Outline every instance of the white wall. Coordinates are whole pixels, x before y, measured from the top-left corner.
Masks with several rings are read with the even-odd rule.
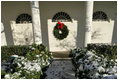
[[[1,24],[1,46],[7,46],[6,41],[5,33],[4,30],[4,26],[2,22]]]
[[[1,21],[3,22],[5,34],[6,40],[7,45],[14,45],[13,34],[12,34],[10,21],[15,21],[18,16],[23,13],[26,13],[31,14],[30,3],[31,2],[25,1],[19,1],[21,2],[15,1],[2,1],[1,4]]]
[[[93,33],[96,32],[94,35],[95,35],[93,39],[92,37],[92,43],[117,43],[117,2],[115,1],[106,1],[108,2],[104,1],[100,2],[102,1],[95,1],[94,4],[94,12],[98,11],[102,11],[106,13],[108,17],[109,21],[93,21],[93,27],[92,25],[93,32],[92,30]]]
[[[111,43],[112,41],[112,37],[114,25],[114,21],[109,21],[111,22],[105,21],[95,21],[93,22],[93,26],[92,30],[93,28],[92,35],[92,41],[90,42],[95,43]]]
[[[76,48],[76,44],[77,30],[77,21],[76,20],[72,20],[72,22],[61,22],[64,23],[66,25],[69,31],[69,33],[67,37],[62,40],[59,40],[54,37],[53,32],[54,28],[57,23],[58,22],[52,22],[52,21],[50,18],[48,21],[48,29],[49,35],[48,33],[49,39],[49,43],[50,51],[65,51]]]
[[[33,42],[33,34],[32,27],[32,23],[22,24],[16,24],[15,21],[11,21],[11,26],[13,38],[14,45],[31,45]]]
[[[61,45],[60,48],[55,46],[57,45],[56,42],[57,42],[54,37],[52,33],[52,29],[54,28],[55,24],[56,23],[51,22],[51,20],[56,13],[61,11],[65,12],[70,15],[70,16],[73,20],[72,24],[70,23],[64,23],[69,27],[72,25],[76,25],[74,30],[72,27],[70,30],[77,31],[77,35],[74,43],[70,42],[71,43],[75,46],[79,47],[83,47],[84,45],[84,34],[85,29],[84,22],[84,1],[78,1],[74,2],[70,1],[66,2],[65,1],[61,2],[57,1],[50,1],[52,2],[46,1],[40,1],[39,4],[41,20],[41,26],[42,34],[43,44],[49,48],[51,50],[53,50],[55,47],[59,49],[56,50],[58,50],[62,49]],[[101,35],[95,39],[92,39],[92,43],[107,43],[105,42],[112,43],[117,42],[117,16],[117,6],[116,2],[104,1],[106,2],[100,1],[95,1],[94,4],[94,12],[97,11],[102,11],[106,13],[110,21],[111,22],[93,22],[93,27],[92,25],[93,32],[97,30],[101,31],[98,33],[101,34],[103,35]],[[31,15],[31,13],[30,2],[26,1],[22,1],[18,2],[19,1],[3,2],[2,0],[1,7],[1,21],[3,22],[5,33],[6,41],[7,45],[14,45],[13,35],[12,33],[10,21],[15,21],[18,15],[22,14],[23,13],[27,13]],[[68,36],[67,40],[71,40],[69,36]],[[63,48],[65,51],[67,48],[67,46],[65,46],[65,49]],[[70,35],[71,37],[73,36],[71,35]]]
[[[84,24],[83,26],[84,22],[83,20],[84,16],[84,3],[83,1],[77,2],[71,2],[73,1],[67,2],[63,1],[63,2],[56,1],[52,2],[54,1],[50,2],[39,2],[40,11],[41,15],[41,20],[42,32],[45,32],[45,34],[41,34],[44,36],[42,36],[43,38],[43,42],[45,42],[45,44],[50,44],[48,45],[50,49],[50,50],[54,50],[59,51],[57,50],[62,50],[62,47],[63,49],[64,50],[68,49],[67,48],[67,45],[63,48],[61,45],[60,48],[55,45],[59,45],[59,42],[59,41],[55,40],[56,38],[55,39],[52,33],[52,30],[54,27],[56,23],[54,23],[50,21],[56,13],[61,12],[61,11],[66,13],[74,20],[72,21],[76,21],[75,23],[73,22],[71,22],[69,26],[68,24],[64,22],[68,27],[71,31],[74,27],[75,29],[75,33],[77,30],[77,36],[74,37],[76,37],[74,41],[76,42],[70,42],[71,45],[68,45],[68,48],[72,47],[74,45],[74,46],[78,45],[76,46],[81,47],[84,45]],[[70,40],[70,38],[65,38],[68,40]],[[64,44],[63,41],[60,41],[60,43],[63,43]],[[77,26],[72,26],[70,25],[76,25]],[[66,42],[64,43],[68,43],[69,42]],[[76,43],[78,44],[75,45],[75,43]],[[72,27],[71,28],[69,27],[71,26]],[[70,35],[70,32],[69,33]],[[57,49],[54,49],[55,48]]]

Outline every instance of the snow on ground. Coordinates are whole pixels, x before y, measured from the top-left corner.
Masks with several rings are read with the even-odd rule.
[[[72,64],[71,60],[69,58],[68,60],[58,59],[59,60],[54,60],[52,64],[50,66],[46,72],[47,76],[46,79],[76,79],[75,76],[75,72],[73,71],[74,67]]]

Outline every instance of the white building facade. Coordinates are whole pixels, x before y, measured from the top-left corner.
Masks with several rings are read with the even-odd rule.
[[[7,45],[29,45],[33,43],[34,42],[37,44],[43,43],[50,51],[66,51],[72,49],[76,47],[82,47],[87,46],[88,43],[117,43],[117,2],[115,1],[38,1],[31,1],[33,2],[27,1],[2,1],[1,4],[1,40],[2,46]],[[67,37],[61,40],[59,40],[54,36],[53,32],[54,28],[58,21],[66,25],[69,31]]]

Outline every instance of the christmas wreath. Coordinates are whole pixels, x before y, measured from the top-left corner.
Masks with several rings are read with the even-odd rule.
[[[67,37],[67,36],[69,32],[69,31],[66,25],[62,23],[58,22],[54,28],[53,33],[55,37],[56,38],[60,40],[61,40]]]

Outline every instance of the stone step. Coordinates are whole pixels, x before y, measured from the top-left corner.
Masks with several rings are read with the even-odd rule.
[[[54,60],[47,70],[46,73],[47,76],[46,79],[76,79],[75,76],[74,66],[72,64],[71,59],[54,59]]]
[[[57,61],[61,60],[59,61],[63,60],[61,61],[66,60],[70,60],[72,59],[68,57],[66,58],[52,58],[56,61]]]
[[[55,51],[57,52],[52,52],[53,57],[56,58],[69,58],[69,51]]]

